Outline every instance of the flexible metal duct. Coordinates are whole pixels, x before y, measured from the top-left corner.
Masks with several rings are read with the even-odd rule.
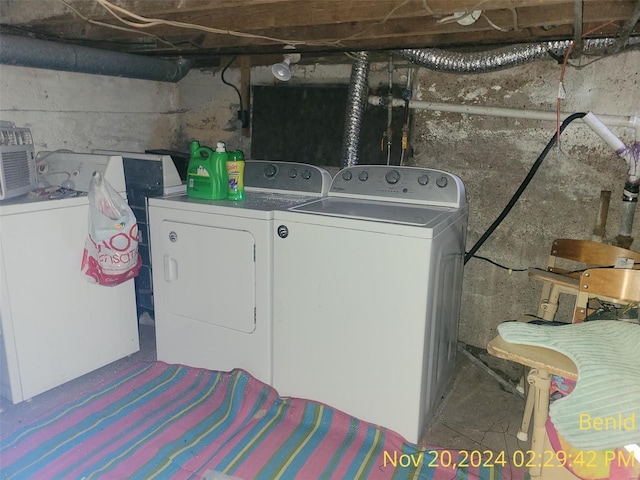
[[[422,67],[449,73],[484,73],[509,68],[536,60],[548,57],[550,53],[560,57],[564,56],[572,42],[567,40],[509,46],[482,52],[452,52],[439,49],[404,49],[396,52],[401,56]],[[602,39],[585,40],[584,45],[584,51],[603,49],[613,44],[616,39],[606,38]]]
[[[177,82],[184,77],[191,67],[191,62],[182,60],[174,61],[93,48],[10,35],[1,35],[0,40],[0,64],[93,74],[169,82]]]
[[[358,52],[355,54],[357,59],[352,68],[349,88],[348,92],[343,141],[343,148],[342,167],[357,165],[359,158],[359,150],[360,132],[362,117],[367,102],[368,84],[369,64],[367,52]]]

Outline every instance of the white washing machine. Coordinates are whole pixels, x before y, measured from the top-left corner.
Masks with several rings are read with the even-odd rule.
[[[447,389],[454,367],[463,273],[463,262],[468,212],[464,186],[458,177],[442,171],[420,168],[359,165],[341,170],[333,180],[328,197],[274,213],[274,386],[280,394],[317,400],[364,420],[390,428],[412,442],[417,442],[426,422]]]
[[[86,194],[93,171],[100,171],[116,190],[124,194],[124,176],[121,157],[56,152],[48,155],[39,163],[40,178],[55,186],[66,180],[73,180],[76,191],[38,191],[0,203],[0,393],[16,403],[29,399],[36,395],[135,352],[140,350],[133,279],[112,288],[89,283],[80,269],[88,229],[89,203]]]
[[[272,269],[273,211],[303,203],[326,195],[332,177],[325,170],[309,165],[285,162],[247,161],[245,167],[245,185],[246,197],[244,201],[192,199],[185,195],[149,198],[149,221],[151,236],[157,351],[158,360],[223,371],[240,367],[266,383],[272,383]]]

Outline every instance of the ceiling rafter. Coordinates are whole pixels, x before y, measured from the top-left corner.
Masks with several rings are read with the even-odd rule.
[[[207,55],[241,53],[273,53],[282,51],[284,43],[292,43],[301,51],[317,52],[362,49],[392,49],[421,46],[466,46],[530,42],[557,38],[574,39],[579,26],[588,31],[602,24],[607,25],[591,35],[617,35],[627,24],[640,0],[582,0],[582,21],[577,25],[575,0],[243,0],[165,0],[154,2],[146,0],[109,0],[114,4],[141,16],[219,29],[215,32],[162,24],[147,28],[124,26],[95,0],[63,0],[74,8],[67,7],[62,0],[46,0],[39,2],[18,2],[10,0],[0,0],[6,32],[13,27],[36,36],[124,51],[171,56],[200,54]],[[473,24],[461,25],[451,16],[455,12],[467,12],[473,9],[482,10],[482,15]],[[89,21],[104,22],[126,30],[95,24]],[[631,35],[640,35],[640,25],[631,28]]]

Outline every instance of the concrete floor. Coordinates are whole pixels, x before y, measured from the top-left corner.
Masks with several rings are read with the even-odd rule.
[[[423,445],[437,446],[470,452],[485,452],[490,449],[495,458],[502,452],[507,463],[512,463],[513,453],[517,450],[525,451],[531,448],[530,441],[522,442],[515,437],[521,423],[524,406],[524,398],[505,390],[503,383],[508,384],[506,380],[498,381],[495,377],[495,373],[490,373],[479,359],[459,349],[452,389],[445,398],[438,412],[433,419],[430,426],[420,439]],[[503,469],[503,479],[511,479],[510,466]],[[512,477],[523,478],[521,473]],[[488,458],[488,454],[484,454],[482,458]],[[486,353],[479,358],[487,357]]]
[[[479,451],[492,450],[496,455],[503,451],[508,460],[516,449],[527,450],[531,446],[527,443],[518,441],[515,436],[520,424],[524,401],[515,395],[506,391],[497,380],[484,369],[476,358],[460,350],[458,354],[453,386],[421,440],[422,445],[449,448],[458,450]],[[155,329],[143,324],[140,328],[141,340],[141,351],[40,395],[29,401],[14,405],[4,398],[0,399],[0,433],[4,435],[50,411],[53,407],[71,400],[99,386],[103,380],[140,361],[152,361],[156,359],[155,346]],[[508,479],[510,474],[506,470],[504,478]]]
[[[108,365],[39,395],[30,400],[14,405],[4,397],[0,397],[0,436],[19,428],[22,425],[30,423],[56,406],[66,403],[78,397],[99,387],[104,380],[111,377],[124,369],[141,361],[156,361],[155,338],[155,330],[152,326],[140,325],[140,340],[141,350],[136,353]]]

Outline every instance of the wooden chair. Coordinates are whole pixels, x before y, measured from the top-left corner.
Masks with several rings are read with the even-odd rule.
[[[576,301],[572,323],[583,322],[590,312],[589,307],[590,300],[597,299],[614,304],[634,306],[637,308],[640,301],[640,269],[607,268],[586,269],[578,279]],[[529,388],[526,399],[522,423],[517,435],[518,440],[527,441],[529,427],[532,415],[536,406],[534,388]],[[527,380],[531,386],[533,381],[529,376]]]
[[[568,294],[577,296],[580,275],[588,267],[599,267],[640,268],[640,253],[619,247],[592,241],[562,238],[554,240],[552,244],[549,258],[546,269],[529,268],[529,278],[539,280],[543,282],[537,317],[549,321],[554,320],[558,308],[559,294]]]
[[[527,322],[543,320],[554,322],[558,308],[560,294],[568,294],[577,297],[579,290],[580,277],[583,271],[589,267],[626,268],[640,268],[640,253],[619,247],[592,241],[576,239],[561,238],[553,240],[547,265],[545,269],[529,268],[529,278],[543,282],[537,316],[529,315],[522,316],[521,321]],[[532,400],[528,394],[525,408],[525,416],[523,420],[523,427],[528,425],[527,419],[531,417]],[[586,315],[586,310],[580,313],[576,303],[570,322],[583,321]],[[517,388],[520,393],[525,394],[525,374],[522,378]],[[529,439],[525,429],[518,432],[518,438],[523,441]]]
[[[589,306],[589,301],[593,298],[597,298],[606,302],[618,304],[634,306],[637,308],[640,301],[640,270],[636,269],[632,270],[628,269],[610,269],[598,268],[585,270],[581,275],[573,321],[574,323],[584,321],[586,317],[590,313]]]

